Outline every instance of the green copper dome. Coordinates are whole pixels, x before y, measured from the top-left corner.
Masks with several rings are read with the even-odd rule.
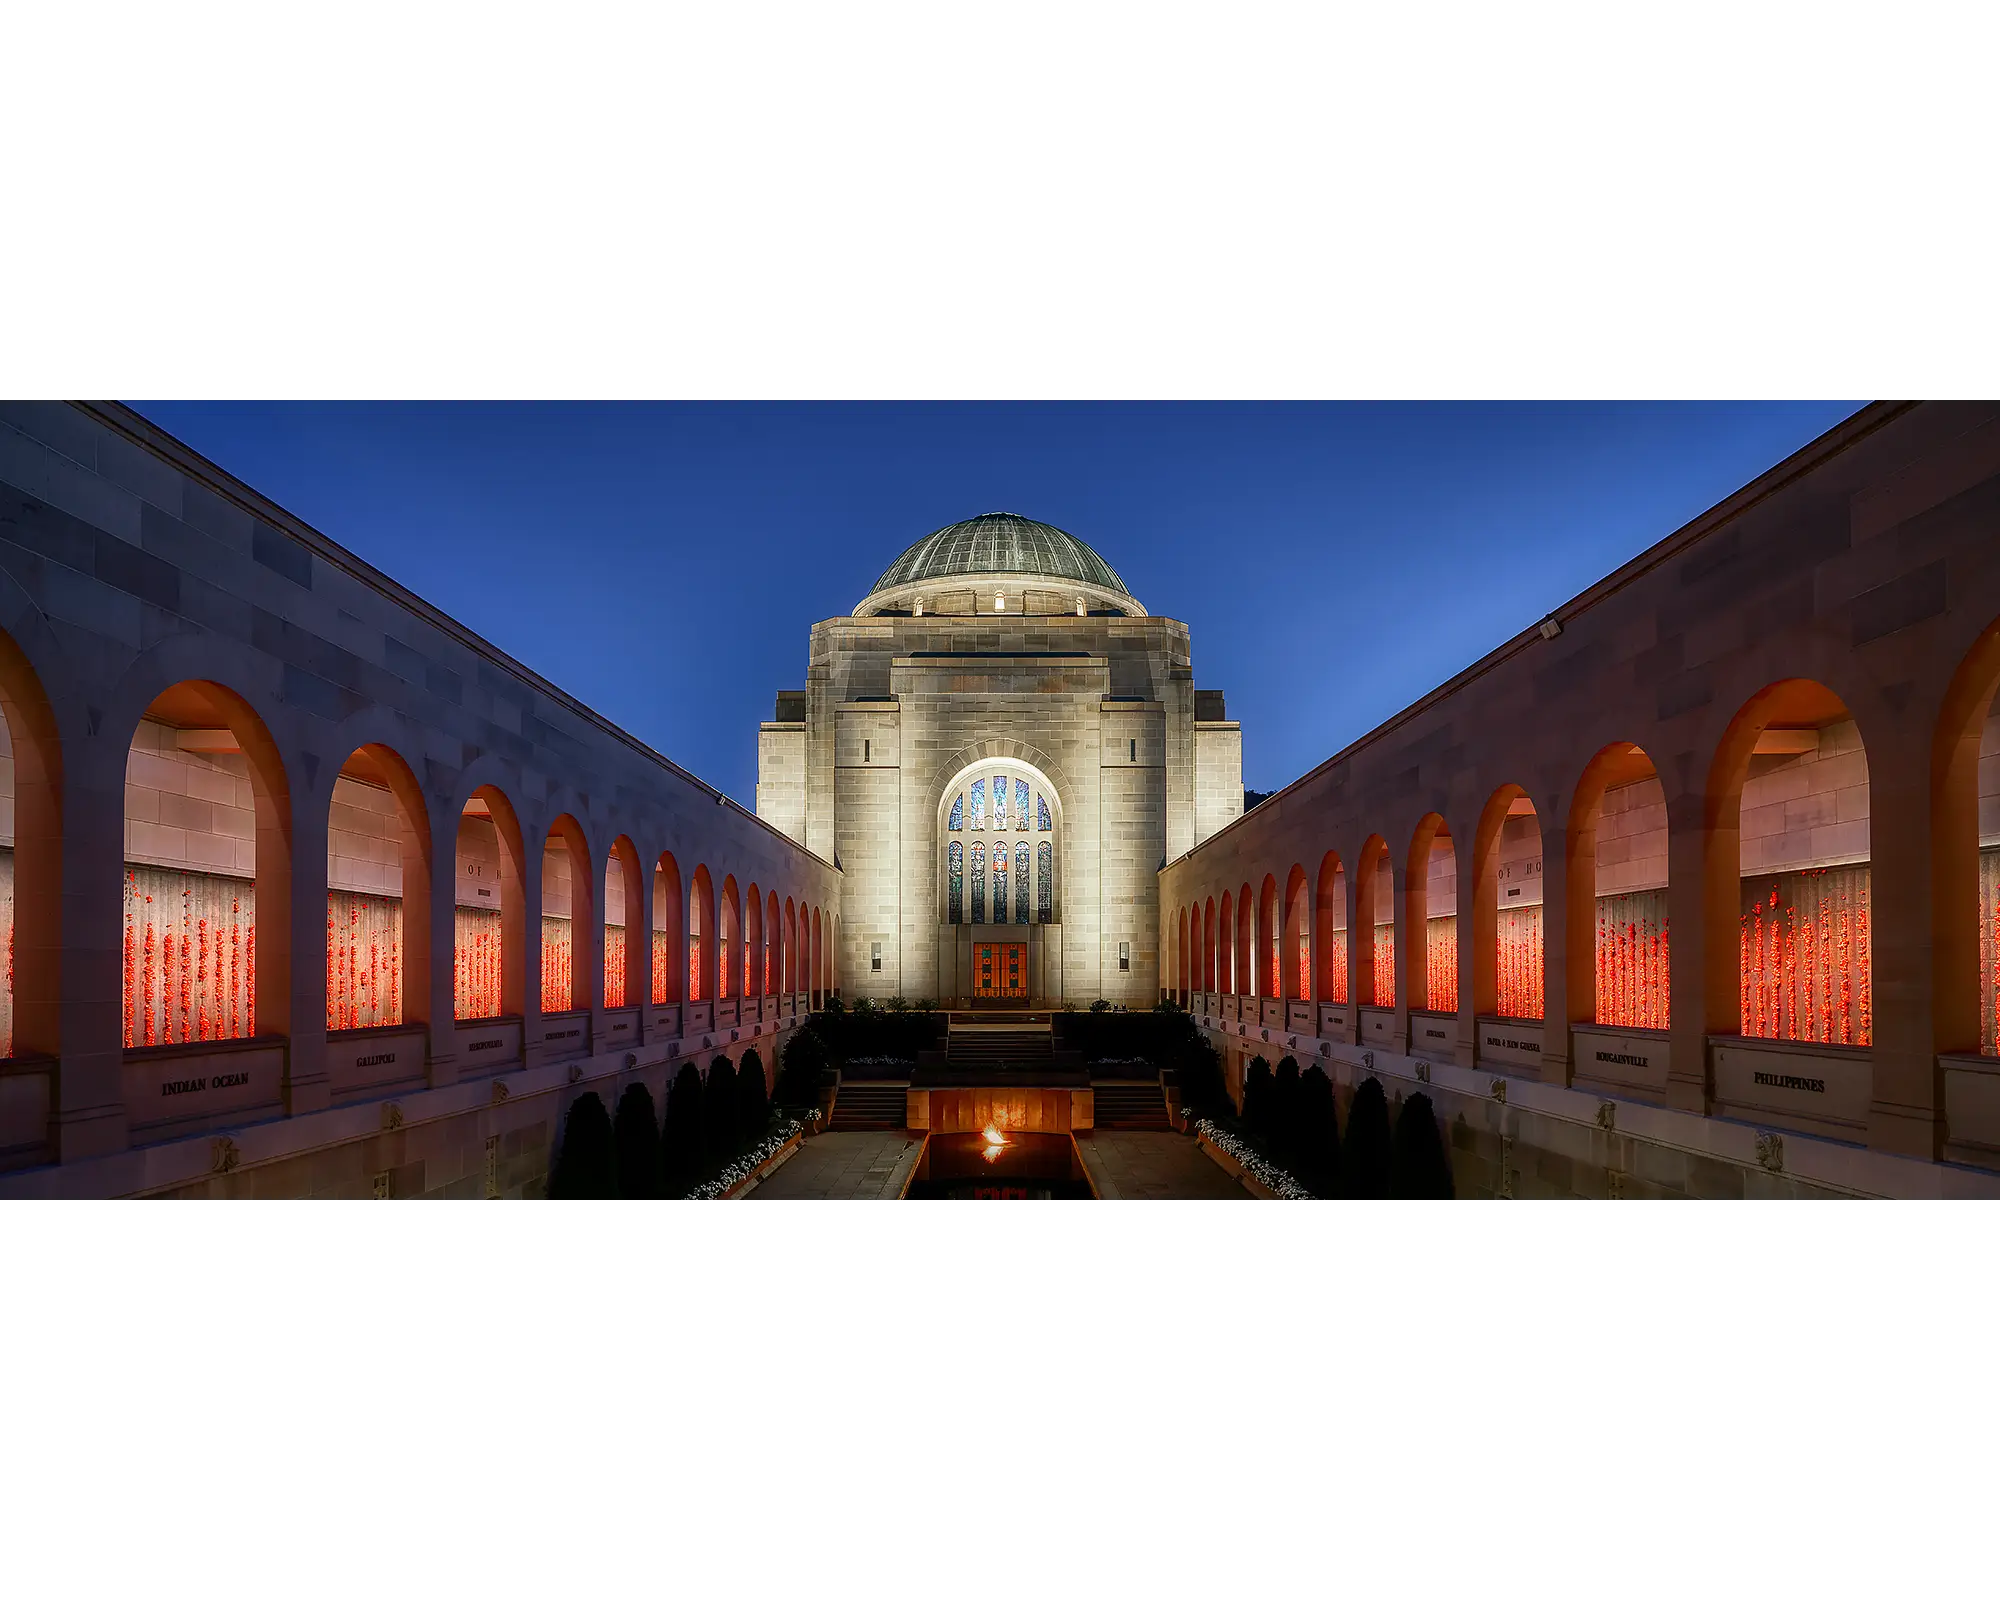
[[[997,574],[1025,575],[1085,583],[1129,597],[1129,592],[1114,570],[1090,546],[1060,528],[1011,513],[987,513],[939,529],[913,544],[894,562],[873,587],[870,595],[917,582],[968,575]]]

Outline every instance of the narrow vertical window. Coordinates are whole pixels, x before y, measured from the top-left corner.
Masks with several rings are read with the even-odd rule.
[[[1131,763],[1136,764],[1136,739],[1128,741],[1129,747],[1129,758]]]
[[[872,759],[871,751],[872,749],[872,741],[864,738],[864,764],[868,764]]]
[[[952,840],[948,848],[948,912],[947,919],[952,925],[963,922],[963,866],[964,846],[962,841]]]
[[[963,793],[955,795],[949,816],[948,827],[949,831],[962,831],[964,826],[964,813],[965,797]]]
[[[1036,829],[1040,832],[1051,832],[1051,819],[1045,796],[1038,793],[1036,798],[1037,816]]]
[[[1016,818],[1015,827],[1025,832],[1030,827],[1030,812],[1029,787],[1026,780],[1017,778],[1014,782],[1015,808]]]
[[[1037,894],[1037,920],[1045,925],[1052,920],[1052,843],[1046,839],[1037,844],[1036,890]]]
[[[1032,874],[1030,864],[1030,851],[1028,842],[1023,840],[1017,843],[1015,851],[1015,871],[1016,879],[1015,902],[1015,921],[1023,926],[1030,923],[1030,898]],[[1023,823],[1027,819],[1023,810]]]
[[[985,827],[985,796],[986,780],[982,778],[972,783],[970,791],[970,828],[976,831],[983,831]]]
[[[971,909],[970,920],[974,925],[985,922],[985,888],[986,880],[985,857],[985,844],[980,841],[974,841],[971,848]]]
[[[993,803],[994,819],[993,824],[995,831],[1005,832],[1010,830],[1009,792],[1007,778],[997,776],[993,781]]]
[[[993,923],[1006,924],[1009,919],[1008,878],[1009,852],[1004,841],[998,841],[993,854]]]

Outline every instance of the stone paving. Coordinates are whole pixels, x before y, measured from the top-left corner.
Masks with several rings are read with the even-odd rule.
[[[924,1148],[922,1135],[899,1130],[828,1132],[804,1141],[797,1153],[745,1198],[752,1199],[824,1199],[893,1200],[899,1198]]]
[[[1098,1130],[1077,1134],[1076,1145],[1101,1199],[1249,1199],[1249,1193],[1190,1138],[1173,1132]]]

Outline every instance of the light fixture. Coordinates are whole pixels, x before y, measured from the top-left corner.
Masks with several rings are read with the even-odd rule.
[[[1004,611],[1004,595],[996,594],[995,599],[995,611],[998,612]]]
[[[1538,632],[1543,640],[1552,640],[1562,632],[1562,624],[1552,614],[1538,623]]]

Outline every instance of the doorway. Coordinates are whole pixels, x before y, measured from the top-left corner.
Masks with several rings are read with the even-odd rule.
[[[993,1000],[1026,1003],[1028,996],[1026,944],[1019,942],[995,942],[975,941],[973,949],[973,996],[975,1000]]]

